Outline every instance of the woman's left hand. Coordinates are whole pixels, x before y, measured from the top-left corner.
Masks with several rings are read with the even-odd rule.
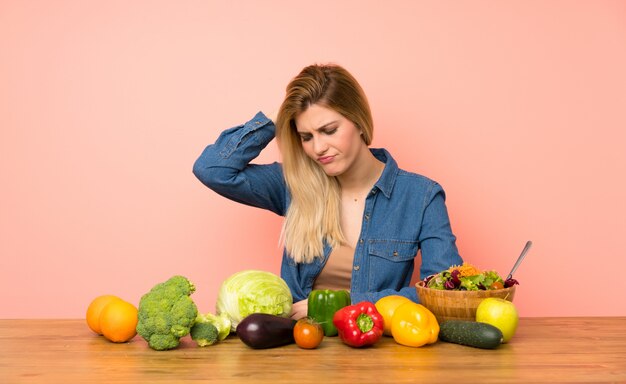
[[[298,320],[307,316],[308,308],[308,301],[307,299],[299,301],[293,304],[292,309],[290,316],[293,319]]]

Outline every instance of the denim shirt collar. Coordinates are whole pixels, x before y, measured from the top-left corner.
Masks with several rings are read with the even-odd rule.
[[[385,165],[382,175],[376,183],[375,187],[379,189],[387,198],[390,198],[391,193],[393,189],[398,173],[398,166],[396,162],[393,158],[388,151],[382,148],[370,148],[371,153],[379,160],[386,164]]]

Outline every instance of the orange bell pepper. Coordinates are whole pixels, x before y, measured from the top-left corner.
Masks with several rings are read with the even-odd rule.
[[[395,311],[392,318],[391,331],[394,340],[399,344],[412,347],[420,347],[425,345],[434,343],[438,340],[438,336],[440,328],[437,320],[432,312],[422,305],[411,301],[400,305]]]

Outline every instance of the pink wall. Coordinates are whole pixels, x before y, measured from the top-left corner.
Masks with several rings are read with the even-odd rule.
[[[626,181],[626,133],[626,3],[622,1],[319,1],[315,2],[269,1],[19,1],[0,0],[0,274],[1,318],[82,317],[91,298],[110,292],[135,303],[148,288],[176,273],[188,276],[199,288],[194,296],[202,312],[213,311],[217,289],[224,278],[238,270],[252,268],[279,272],[280,251],[278,244],[281,219],[273,214],[229,202],[206,189],[190,173],[197,154],[223,130],[252,116],[259,108],[270,112],[278,107],[287,81],[308,63],[333,61],[354,72],[370,97],[377,128],[373,146],[390,148],[402,167],[437,179],[447,191],[450,214],[462,256],[478,266],[507,274],[527,239],[535,245],[516,275],[521,282],[515,302],[523,316],[626,315],[626,301],[614,299],[623,289]],[[278,159],[273,144],[261,159]]]

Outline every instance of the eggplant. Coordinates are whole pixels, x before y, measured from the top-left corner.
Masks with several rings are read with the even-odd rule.
[[[290,344],[295,342],[293,332],[297,320],[269,314],[255,313],[246,317],[240,322],[236,328],[236,332],[239,338],[248,346],[255,349],[263,349],[276,347]]]

